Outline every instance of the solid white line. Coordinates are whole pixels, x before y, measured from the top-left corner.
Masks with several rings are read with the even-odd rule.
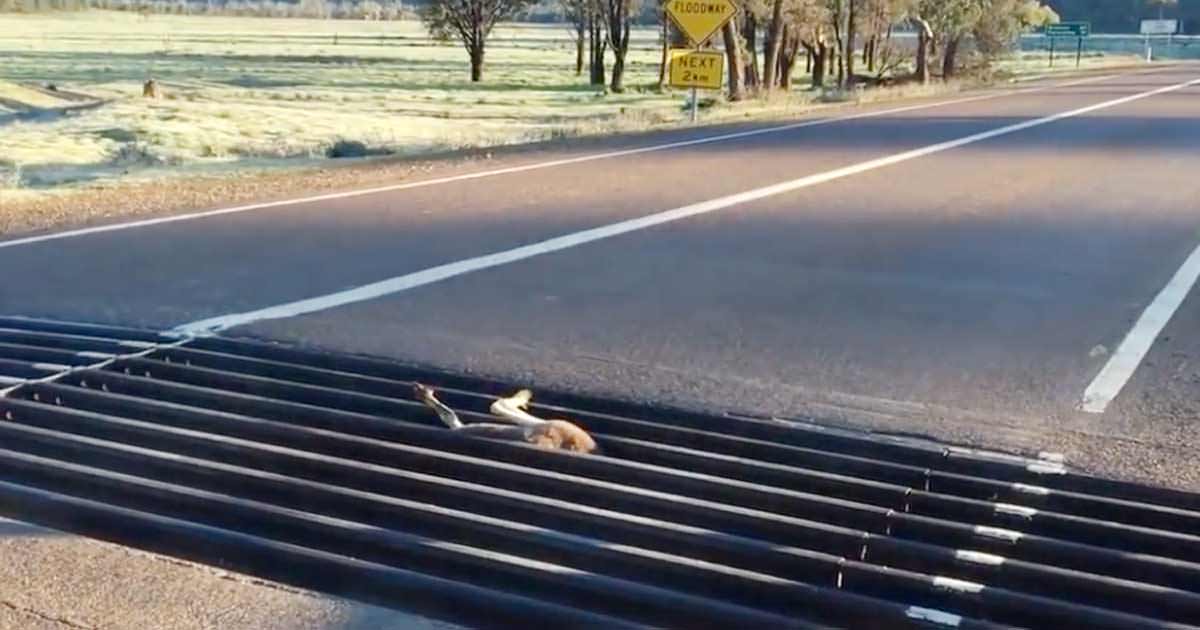
[[[257,203],[177,215],[84,228],[0,241],[0,249],[108,232],[131,229],[285,206],[356,197],[493,177],[524,172],[726,141],[811,127],[1005,97],[1033,93],[1106,80],[1120,75],[1103,75],[1063,83],[1009,91],[1003,91],[956,99],[860,113],[846,116],[804,121],[777,126],[716,135],[668,143],[587,155],[412,182],[269,202]]]
[[[257,321],[290,317],[386,296],[469,273],[502,265],[706,213],[859,174],[1001,136],[1199,84],[1200,78],[1187,82],[1160,88],[1041,118],[1030,120],[841,168],[608,225],[581,231],[504,251],[437,266],[344,291],[252,311],[210,318],[178,326],[173,331],[183,334],[205,334]]]
[[[1197,246],[1167,284],[1147,307],[1099,373],[1084,392],[1080,410],[1091,413],[1103,413],[1124,387],[1139,366],[1153,344],[1200,278],[1200,246]]]

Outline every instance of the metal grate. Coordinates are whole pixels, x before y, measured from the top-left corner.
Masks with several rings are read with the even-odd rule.
[[[514,390],[509,384],[435,372],[373,359],[308,352],[274,344],[215,337],[179,340],[137,330],[0,317],[0,378],[9,387],[0,398],[0,514],[472,625],[626,626],[800,628],[1006,627],[1179,628],[1200,626],[1200,496],[1070,473],[1060,464],[794,423],[708,415],[539,391],[534,412],[573,419],[597,437],[605,455],[575,455],[455,435],[410,396],[412,380],[430,383],[467,421],[482,419],[494,397]]]

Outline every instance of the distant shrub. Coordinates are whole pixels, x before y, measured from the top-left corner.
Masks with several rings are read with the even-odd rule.
[[[0,161],[0,189],[16,189],[21,187],[22,179],[21,166],[12,162]]]
[[[388,155],[393,152],[383,148],[374,148],[370,147],[365,143],[360,141],[343,139],[337,141],[324,152],[328,158],[357,158],[373,156]]]
[[[110,164],[127,167],[136,166],[163,166],[171,163],[172,161],[158,154],[149,144],[140,142],[131,142],[120,145],[110,157]]]

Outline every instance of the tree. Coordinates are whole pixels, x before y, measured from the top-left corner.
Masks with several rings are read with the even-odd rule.
[[[607,40],[604,29],[600,0],[588,0],[588,38],[590,55],[589,60],[589,81],[591,85],[605,85],[605,57],[607,46]]]
[[[562,14],[570,28],[576,48],[575,73],[577,76],[582,74],[584,63],[586,41],[588,33],[589,14],[592,4],[591,0],[559,0]]]
[[[772,0],[771,7],[771,15],[767,33],[766,46],[764,52],[762,82],[765,89],[769,90],[776,87],[777,70],[784,26],[784,6],[785,0]]]
[[[922,83],[929,80],[929,65],[934,46],[942,50],[941,67],[942,77],[948,81],[956,74],[958,54],[964,41],[969,37],[975,45],[975,49],[983,59],[990,59],[1008,49],[1024,31],[1059,20],[1054,10],[1037,0],[916,0],[908,16],[918,29],[918,39],[916,76]]]
[[[974,27],[972,36],[977,52],[985,59],[991,59],[1009,50],[1022,33],[1060,21],[1056,12],[1048,6],[1043,5],[1037,0],[987,0],[987,4],[979,20]]]
[[[849,87],[854,81],[854,66],[856,42],[857,22],[856,9],[862,0],[845,0],[846,7],[845,34],[845,40],[842,55],[845,65],[845,75],[842,83],[844,87]]]
[[[917,12],[910,16],[916,27],[918,38],[914,75],[918,82],[925,84],[930,81],[929,63],[930,49],[934,36],[932,25]]]
[[[743,18],[740,40],[744,43],[743,66],[743,72],[744,86],[748,89],[754,89],[759,85],[760,77],[758,62],[758,38],[759,22],[757,12],[752,9],[749,2],[743,2],[741,14]]]
[[[826,0],[742,0],[742,13],[748,26],[742,30],[746,43],[745,79],[747,87],[761,87],[763,91],[790,87],[792,74],[800,50],[807,50],[810,62],[821,58],[818,63],[821,79],[815,83],[823,80],[824,48],[824,35],[828,21],[828,13],[825,6]],[[757,57],[757,28],[759,24],[766,25],[761,75],[758,70]],[[820,49],[815,45],[816,40],[821,42]]]
[[[624,93],[624,74],[626,58],[629,48],[632,17],[637,9],[637,0],[600,0],[603,11],[604,24],[607,35],[607,40],[614,57],[611,76],[610,88],[613,93]]]
[[[943,49],[943,77],[949,79],[955,71],[957,52],[963,37],[971,32],[982,14],[983,4],[989,0],[918,0],[915,4],[911,16],[918,29],[917,69],[916,74],[919,81],[925,84],[929,79],[929,60],[932,46],[937,45]]]
[[[829,6],[827,1],[806,0],[793,5],[788,17],[792,26],[794,41],[808,53],[813,88],[823,88],[829,68],[829,26],[833,21],[833,13],[829,11]]]
[[[734,101],[742,100],[744,93],[742,77],[742,66],[739,33],[734,19],[732,19],[721,28],[727,60],[729,85],[729,100]]]
[[[436,38],[446,40],[457,38],[467,50],[470,60],[471,82],[479,82],[482,78],[486,40],[497,22],[511,18],[532,4],[532,0],[432,0],[421,12],[421,16],[429,31]]]
[[[890,67],[880,69],[880,63],[884,57],[892,57],[892,41],[893,27],[905,10],[909,0],[863,0],[859,13],[861,17],[858,23],[858,29],[864,40],[862,51],[862,61],[869,73],[875,73],[878,69],[882,73],[888,71]]]

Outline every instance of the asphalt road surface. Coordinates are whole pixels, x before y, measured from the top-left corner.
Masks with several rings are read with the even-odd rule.
[[[1043,83],[943,99],[849,110],[780,128],[780,123],[676,131],[520,151],[483,164],[449,165],[426,184],[85,233],[0,243],[0,313],[188,330],[234,325],[231,332],[386,357],[551,387],[685,406],[806,418],[999,448],[1064,452],[1069,464],[1094,472],[1200,490],[1200,298],[1190,292],[1200,265],[1200,181],[1200,67],[1187,65]]]

